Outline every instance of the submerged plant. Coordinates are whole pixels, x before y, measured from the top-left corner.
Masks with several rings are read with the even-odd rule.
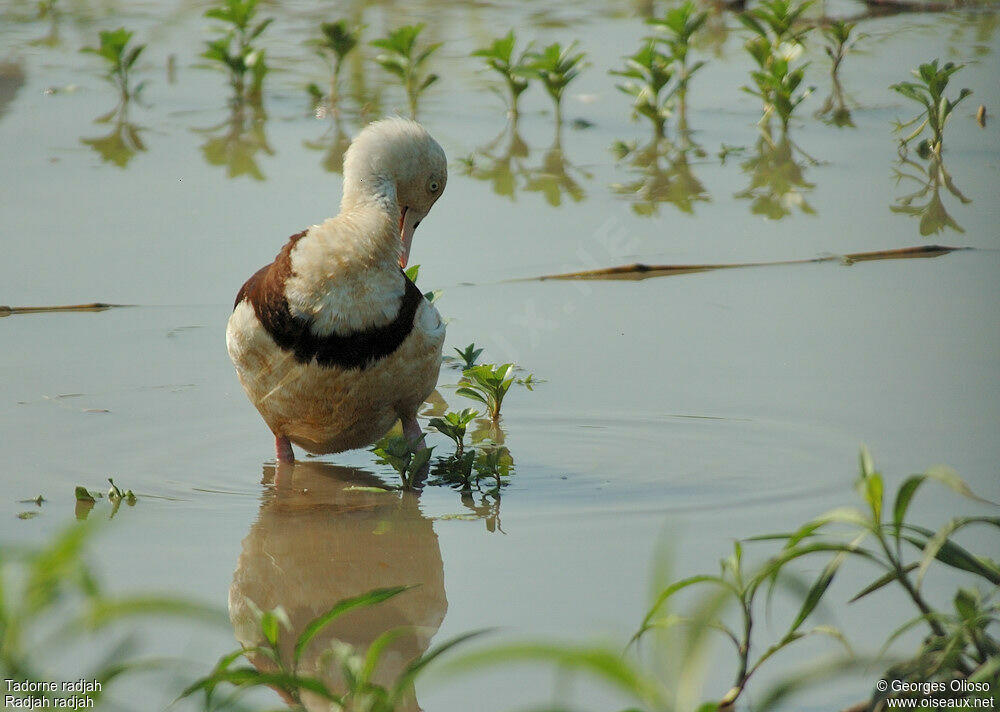
[[[334,22],[325,22],[321,24],[322,39],[312,40],[311,44],[315,47],[317,54],[331,65],[331,76],[328,96],[330,105],[334,106],[338,103],[339,95],[339,79],[344,58],[355,48],[360,39],[361,27],[353,26],[345,19],[341,19]]]
[[[506,85],[508,94],[507,101],[510,114],[515,120],[518,116],[518,100],[520,96],[529,86],[529,81],[532,77],[537,76],[530,60],[531,43],[514,59],[514,48],[516,40],[514,31],[512,28],[505,37],[496,40],[488,47],[474,51],[471,56],[483,58],[487,66],[501,75]]]
[[[228,71],[236,102],[247,100],[259,102],[261,98],[263,81],[268,71],[264,50],[252,45],[274,19],[269,17],[255,23],[257,0],[223,0],[222,5],[205,11],[205,17],[222,21],[227,27],[222,30],[223,35],[211,41],[202,56],[223,66]]]
[[[491,364],[485,364],[465,369],[463,375],[467,381],[455,393],[480,402],[486,405],[489,417],[495,422],[499,419],[501,407],[504,397],[514,381],[514,366],[510,362],[498,366]]]
[[[579,72],[582,68],[585,52],[574,53],[577,44],[575,41],[564,48],[558,43],[554,43],[546,47],[540,52],[531,53],[531,67],[541,79],[555,106],[556,125],[561,125],[562,121],[561,101],[563,93],[567,85],[578,76]]]
[[[419,96],[430,86],[439,79],[437,74],[423,74],[423,66],[434,52],[441,47],[443,43],[433,43],[417,52],[416,41],[424,27],[423,23],[415,25],[403,26],[391,32],[387,37],[372,41],[371,45],[385,51],[375,57],[375,61],[385,70],[398,78],[403,85],[407,96],[411,117],[416,119]]]
[[[937,58],[930,63],[922,64],[912,73],[920,82],[903,82],[889,86],[891,89],[922,105],[924,109],[913,119],[904,123],[896,122],[895,131],[901,133],[913,125],[919,123],[913,131],[899,141],[904,148],[909,142],[922,134],[925,128],[930,128],[931,138],[919,142],[917,152],[923,159],[932,154],[941,156],[944,128],[955,107],[973,92],[965,87],[960,90],[958,98],[953,101],[946,97],[945,93],[951,76],[962,69],[965,65],[948,62],[939,68]]]
[[[454,441],[456,445],[455,457],[462,457],[464,449],[464,438],[468,424],[479,416],[479,412],[467,407],[460,412],[447,412],[444,418],[434,418],[429,421],[429,425]]]
[[[141,83],[131,90],[129,85],[130,71],[138,58],[145,49],[145,45],[138,45],[128,46],[135,33],[121,27],[112,31],[103,31],[99,33],[100,44],[96,47],[84,47],[80,52],[98,55],[105,60],[108,70],[107,79],[116,85],[119,91],[121,102],[126,103],[143,88],[145,83]]]

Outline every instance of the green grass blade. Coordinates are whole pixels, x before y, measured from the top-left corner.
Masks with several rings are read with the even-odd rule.
[[[296,666],[309,643],[327,626],[343,614],[353,609],[377,604],[385,601],[413,587],[411,586],[398,586],[386,588],[377,589],[358,596],[341,600],[325,613],[311,621],[296,641],[294,652],[294,660]]]

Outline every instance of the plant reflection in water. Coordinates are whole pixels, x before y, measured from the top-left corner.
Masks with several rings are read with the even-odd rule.
[[[963,194],[954,183],[941,158],[932,153],[927,160],[908,158],[905,152],[901,151],[899,160],[893,172],[897,187],[904,183],[918,185],[917,190],[898,197],[889,209],[894,213],[919,217],[919,231],[922,236],[938,234],[949,228],[963,234],[965,230],[953,219],[946,209],[941,196],[941,185],[964,205],[973,202]]]
[[[702,147],[691,140],[689,131],[681,131],[676,142],[669,139],[655,139],[641,149],[619,141],[612,148],[621,161],[627,158],[630,172],[637,177],[630,182],[612,184],[612,190],[618,194],[632,197],[632,209],[637,215],[644,216],[658,215],[660,203],[670,203],[686,214],[694,214],[694,203],[711,201],[710,197],[705,187],[693,173],[689,157],[702,158],[707,156]],[[663,166],[661,159],[667,163]]]
[[[203,156],[207,163],[214,166],[224,166],[227,170],[227,177],[232,178],[247,175],[259,181],[265,180],[265,176],[258,165],[258,153],[262,152],[268,155],[274,155],[274,150],[269,144],[266,134],[267,115],[260,101],[244,101],[236,95],[230,103],[230,113],[226,120],[210,128],[192,130],[207,136],[206,140],[201,146]]]
[[[796,208],[803,213],[816,216],[816,211],[807,201],[805,196],[815,188],[815,184],[805,180],[805,168],[809,165],[817,165],[817,161],[803,151],[790,139],[788,131],[782,130],[777,143],[773,139],[770,124],[766,124],[762,129],[754,150],[754,154],[741,164],[742,170],[750,176],[750,185],[744,190],[735,194],[735,198],[751,200],[751,213],[777,221],[792,214]],[[796,153],[802,157],[801,161],[796,159]]]
[[[381,654],[372,681],[390,688],[410,662],[426,652],[447,611],[441,551],[432,521],[421,512],[418,493],[384,490],[384,482],[368,471],[318,462],[300,461],[290,465],[265,465],[263,482],[274,486],[263,498],[256,522],[245,537],[230,590],[229,609],[237,640],[246,648],[264,644],[255,609],[266,612],[279,606],[286,612],[291,631],[280,631],[282,665],[300,675],[318,678],[337,694],[348,692],[337,657],[345,655],[345,644],[362,658],[377,639],[389,630],[400,630]],[[307,626],[341,600],[396,585],[412,587],[377,606],[363,606],[344,614],[314,637],[294,665],[294,644]],[[306,709],[325,709],[329,703],[303,690],[301,699]],[[275,669],[275,664],[263,655],[250,660],[261,672]],[[412,693],[397,710],[420,709]]]
[[[80,142],[96,151],[103,162],[111,163],[124,169],[136,154],[147,150],[140,133],[145,129],[129,121],[130,99],[121,99],[113,110],[93,120],[97,124],[110,124],[113,128],[105,135],[88,138],[81,137]]]

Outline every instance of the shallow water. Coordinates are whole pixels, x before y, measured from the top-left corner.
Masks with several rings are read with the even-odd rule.
[[[6,497],[0,499],[0,540],[39,542],[72,520],[74,485],[101,488],[109,475],[141,496],[105,526],[95,558],[113,590],[175,592],[224,608],[248,591],[306,615],[370,587],[422,581],[426,600],[400,603],[394,618],[421,625],[416,648],[477,628],[498,627],[497,640],[538,634],[563,639],[625,641],[642,619],[661,548],[669,550],[675,577],[713,571],[735,539],[785,529],[851,499],[858,446],[866,442],[891,483],[937,462],[952,465],[983,497],[1000,500],[1000,321],[1000,208],[995,198],[1000,161],[997,121],[976,127],[975,106],[998,107],[996,9],[894,16],[860,23],[870,38],[845,60],[841,75],[857,128],[837,128],[813,118],[830,88],[822,45],[813,38],[809,82],[818,85],[791,126],[790,164],[759,140],[757,100],[739,90],[750,68],[734,17],[698,53],[710,63],[693,79],[688,119],[698,150],[659,158],[660,172],[615,161],[608,148],[614,140],[646,141],[647,128],[629,120],[628,102],[606,74],[645,32],[631,5],[581,4],[542,10],[530,4],[361,8],[369,39],[402,22],[427,21],[426,38],[446,41],[433,66],[444,77],[422,100],[420,116],[451,158],[448,191],[417,233],[412,255],[424,289],[443,289],[438,308],[449,321],[448,349],[476,341],[491,362],[514,361],[543,381],[532,393],[516,386],[504,403],[503,429],[517,469],[499,504],[432,487],[417,498],[352,490],[342,484],[395,476],[364,450],[304,463],[286,491],[272,487],[271,438],[240,390],[225,352],[223,329],[238,285],[279,249],[285,237],[336,212],[340,178],[325,167],[336,134],[330,121],[311,116],[303,85],[324,80],[325,67],[300,44],[326,16],[303,2],[262,9],[277,19],[264,36],[274,69],[265,84],[265,119],[240,137],[251,158],[235,150],[223,75],[196,66],[206,26],[201,5],[123,4],[108,18],[103,6],[69,3],[55,25],[34,18],[34,3],[0,2],[0,63],[5,67],[0,109],[0,303],[18,306],[103,302],[136,305],[102,312],[15,315],[0,320],[0,402]],[[939,186],[940,199],[957,228],[922,236],[919,219],[892,211],[917,186],[893,173],[919,169],[899,164],[889,122],[911,112],[887,86],[934,56],[970,63],[953,81],[975,91],[946,129],[946,166],[966,203]],[[510,133],[491,81],[466,54],[512,25],[527,39],[580,41],[592,64],[568,90],[563,131],[555,133],[547,97],[536,85],[525,95],[517,137]],[[97,58],[76,51],[122,23],[149,45],[135,71],[149,85],[127,115],[142,141],[123,153],[93,142],[116,126],[93,121],[114,108],[115,91],[101,80]],[[631,263],[702,264],[779,261],[933,244],[975,247],[935,258],[752,267],[635,281],[512,281],[535,276]],[[416,693],[426,710],[505,709],[550,698],[553,682],[548,672],[517,670],[426,682]],[[235,645],[233,628],[197,630],[174,626],[150,631],[150,646],[189,658],[200,673]],[[863,648],[875,648],[887,633],[886,598],[824,612]],[[406,109],[398,92],[370,61],[348,69],[385,113]],[[866,696],[873,681],[862,677],[799,703],[797,709],[828,709]],[[915,510],[930,526],[974,506],[927,491]],[[452,390],[459,371],[444,367],[438,391],[453,410],[469,405]],[[705,695],[724,693],[733,672],[723,654]],[[349,137],[363,122],[353,93],[339,128]],[[864,585],[866,571],[843,574],[839,602]],[[32,521],[14,516],[38,493],[48,500]],[[854,16],[862,6],[839,2],[825,8],[831,16]],[[936,595],[947,596],[956,582],[947,576],[927,582]],[[973,531],[965,543],[985,554],[993,544]],[[598,709],[603,697],[589,690],[576,700]],[[116,702],[137,709],[128,687]],[[722,145],[742,148],[720,162]],[[58,42],[37,44],[55,26]],[[105,502],[90,517],[107,518]]]

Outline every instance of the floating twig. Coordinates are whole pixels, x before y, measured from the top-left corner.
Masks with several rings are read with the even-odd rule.
[[[48,306],[22,307],[13,307],[0,305],[0,317],[18,314],[48,313],[51,312],[95,312],[104,311],[113,308],[132,306],[132,305],[102,303],[98,302],[84,304]]]
[[[576,272],[541,276],[533,279],[542,280],[590,280],[639,280],[654,277],[670,276],[726,269],[833,262],[848,264],[865,261],[914,258],[928,258],[937,257],[954,251],[973,249],[968,247],[957,247],[934,245],[930,245],[839,255],[828,255],[807,259],[738,263],[687,265],[651,265],[640,263]]]

